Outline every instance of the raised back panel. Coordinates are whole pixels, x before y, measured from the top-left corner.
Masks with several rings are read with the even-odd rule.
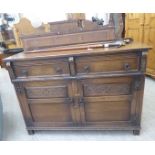
[[[103,26],[101,25],[99,25],[95,22],[94,22],[87,20],[67,20],[69,21],[65,20],[67,21],[52,22],[48,23],[50,26],[50,32],[58,34],[62,34],[75,33],[87,31],[90,31],[103,29]],[[105,25],[104,27],[106,27]]]
[[[114,34],[114,30],[111,26],[110,28],[106,29],[97,30],[93,31],[82,32],[69,34],[55,35],[51,34],[51,35],[48,34],[47,36],[45,35],[40,36],[31,38],[27,38],[23,39],[23,45],[25,50],[29,50],[40,49],[52,47],[62,46],[76,44],[86,43],[97,42],[101,41],[114,40],[115,39]]]
[[[86,20],[72,20],[55,22],[49,23],[50,27],[50,33],[46,33],[39,35],[35,35],[21,36],[22,40],[25,51],[53,47],[65,46],[69,45],[85,43],[98,42],[111,40],[115,40],[116,39],[115,34],[115,26],[113,21],[113,17],[111,14],[109,24],[104,26],[100,25],[99,26],[97,22],[94,22]]]

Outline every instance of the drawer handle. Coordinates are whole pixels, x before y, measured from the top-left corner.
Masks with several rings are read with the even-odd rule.
[[[28,71],[26,70],[21,70],[21,75],[24,76],[28,76]]]
[[[88,66],[84,66],[84,71],[88,73],[90,71],[90,67]]]
[[[68,60],[71,64],[72,63],[74,62],[74,57],[69,57]]]
[[[129,63],[124,63],[124,69],[127,71],[131,69],[131,67]]]
[[[60,67],[56,67],[56,69],[55,69],[57,73],[62,74],[62,69]]]

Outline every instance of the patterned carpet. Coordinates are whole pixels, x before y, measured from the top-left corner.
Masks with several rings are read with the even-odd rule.
[[[142,127],[141,134],[138,136],[134,136],[131,131],[38,131],[33,135],[28,135],[26,129],[25,131],[25,126],[21,111],[19,105],[15,92],[13,85],[11,83],[8,73],[5,69],[0,69],[0,92],[2,100],[3,106],[4,122],[4,126],[3,140],[10,141],[16,141],[20,140],[25,141],[30,140],[28,141],[39,140],[93,140],[100,141],[107,140],[105,141],[118,140],[126,140],[133,140],[131,141],[144,140],[146,141],[151,140],[155,140],[155,80],[152,79],[147,77],[146,79],[145,86],[144,100],[142,118]]]

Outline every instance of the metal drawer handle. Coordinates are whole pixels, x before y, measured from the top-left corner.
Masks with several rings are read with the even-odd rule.
[[[74,62],[74,57],[69,57],[68,60],[71,64],[72,63]]]
[[[129,63],[124,63],[124,69],[127,71],[131,69],[131,67]]]
[[[21,70],[21,75],[24,76],[28,76],[28,71],[26,70]]]
[[[88,66],[84,66],[84,71],[88,73],[90,71],[90,67],[87,65]]]

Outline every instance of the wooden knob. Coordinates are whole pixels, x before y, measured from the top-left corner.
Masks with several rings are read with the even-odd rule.
[[[24,76],[28,76],[28,71],[24,69],[22,70],[21,71],[21,75]]]
[[[124,69],[127,71],[131,69],[131,67],[129,63],[124,63]]]
[[[84,71],[88,73],[90,71],[90,67],[87,65],[85,66],[84,67]]]
[[[62,69],[60,67],[56,67],[56,72],[60,74],[62,73]]]

